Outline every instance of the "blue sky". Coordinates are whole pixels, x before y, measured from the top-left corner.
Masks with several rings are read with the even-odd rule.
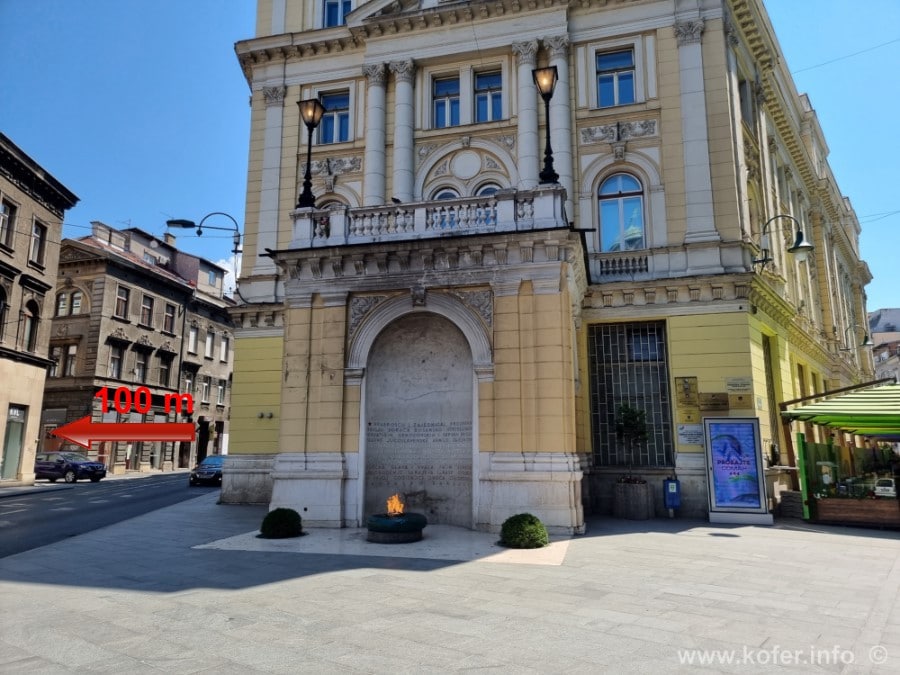
[[[83,236],[94,219],[119,227],[135,226],[161,236],[169,217],[198,220],[211,211],[229,212],[243,226],[249,134],[249,91],[233,52],[233,42],[253,36],[256,0],[0,0],[1,62],[0,129],[82,199],[67,215],[64,236]],[[900,251],[900,191],[896,166],[900,148],[897,120],[900,98],[896,69],[900,62],[900,0],[866,0],[865,4],[838,0],[764,0],[799,91],[809,93],[831,151],[829,159],[842,192],[850,198],[863,226],[861,251],[875,278],[867,288],[869,310],[900,306],[896,285],[896,259]],[[214,260],[228,261],[231,240],[227,232],[207,231],[201,239],[184,229],[177,232],[179,247]],[[206,223],[230,228],[228,219],[210,218]]]

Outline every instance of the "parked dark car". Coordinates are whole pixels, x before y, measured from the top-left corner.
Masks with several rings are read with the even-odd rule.
[[[47,479],[51,482],[55,482],[59,479],[63,479],[67,483],[73,483],[80,479],[88,479],[92,482],[98,482],[108,474],[105,464],[91,460],[80,452],[41,452],[36,454],[35,459],[34,470],[36,479]]]
[[[190,486],[194,486],[202,484],[210,484],[221,485],[222,481],[222,468],[224,459],[224,455],[209,455],[202,460],[199,464],[191,470],[189,482]]]

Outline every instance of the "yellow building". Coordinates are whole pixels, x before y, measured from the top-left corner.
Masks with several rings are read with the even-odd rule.
[[[626,473],[651,485],[655,512],[664,513],[661,482],[677,472],[682,488],[681,515],[704,515],[709,507],[702,420],[709,417],[757,418],[766,462],[782,465],[778,402],[871,378],[871,357],[846,345],[866,320],[864,287],[871,277],[858,252],[859,223],[830,172],[825,141],[808,98],[797,93],[760,0],[566,2],[322,1],[258,0],[257,36],[235,46],[253,95],[242,304],[234,312],[237,323],[231,452],[221,499],[294,507],[309,525],[358,526],[395,491],[433,521],[494,530],[511,514],[532,511],[554,531],[582,531],[585,511],[611,512],[615,483]],[[616,430],[623,403],[644,412],[651,433],[631,453]],[[540,96],[532,71],[554,67],[558,81],[548,101]],[[313,128],[302,121],[300,101],[320,101],[322,117]],[[790,254],[798,230],[815,248],[808,260]],[[789,483],[787,471],[769,467],[769,486]]]

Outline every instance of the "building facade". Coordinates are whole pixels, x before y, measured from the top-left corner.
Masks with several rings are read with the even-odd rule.
[[[758,418],[771,493],[790,482],[778,403],[872,378],[872,360],[864,350],[844,349],[849,332],[866,321],[864,288],[871,275],[859,255],[857,218],[830,171],[824,137],[808,98],[797,93],[760,0],[614,0],[610,2],[419,1],[321,2],[258,0],[257,35],[235,47],[253,96],[242,303],[237,307],[234,436],[221,499],[293,507],[310,525],[357,526],[396,491],[435,522],[494,530],[512,514],[528,510],[558,532],[582,531],[585,511],[611,512],[613,487],[624,473],[653,485],[656,511],[663,512],[661,481],[676,474],[682,483],[682,515],[704,515],[709,505],[702,421],[706,416]],[[616,431],[622,404],[644,411],[651,432],[633,453]],[[536,89],[533,70],[555,67],[557,85],[546,106]],[[317,98],[325,110],[313,132],[302,122],[298,102]],[[798,229],[816,247],[806,262],[787,252]],[[316,206],[297,207],[307,174]],[[546,143],[557,177],[541,169]]]
[[[52,290],[56,286],[58,256],[64,213],[78,202],[77,197],[4,135],[0,133],[0,384],[0,473],[2,484],[32,484],[34,479],[33,471],[45,379],[50,362],[48,352]]]
[[[119,230],[94,221],[91,236],[62,241],[59,280],[53,292],[54,309],[50,342],[51,365],[47,382],[41,426],[43,450],[62,448],[64,441],[49,432],[62,425],[90,415],[95,422],[196,422],[197,434],[194,443],[105,441],[93,444],[87,454],[107,464],[111,472],[187,469],[208,454],[226,454],[230,405],[233,333],[227,310],[233,303],[224,294],[225,269],[209,261],[177,250],[172,234],[161,240],[137,228]]]

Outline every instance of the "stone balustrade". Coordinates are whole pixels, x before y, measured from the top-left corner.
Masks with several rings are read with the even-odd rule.
[[[526,191],[504,190],[492,195],[350,208],[340,207],[321,210],[309,208],[295,210],[292,214],[294,222],[291,249],[298,249],[482,234],[568,228],[563,208],[565,191],[556,184]]]

